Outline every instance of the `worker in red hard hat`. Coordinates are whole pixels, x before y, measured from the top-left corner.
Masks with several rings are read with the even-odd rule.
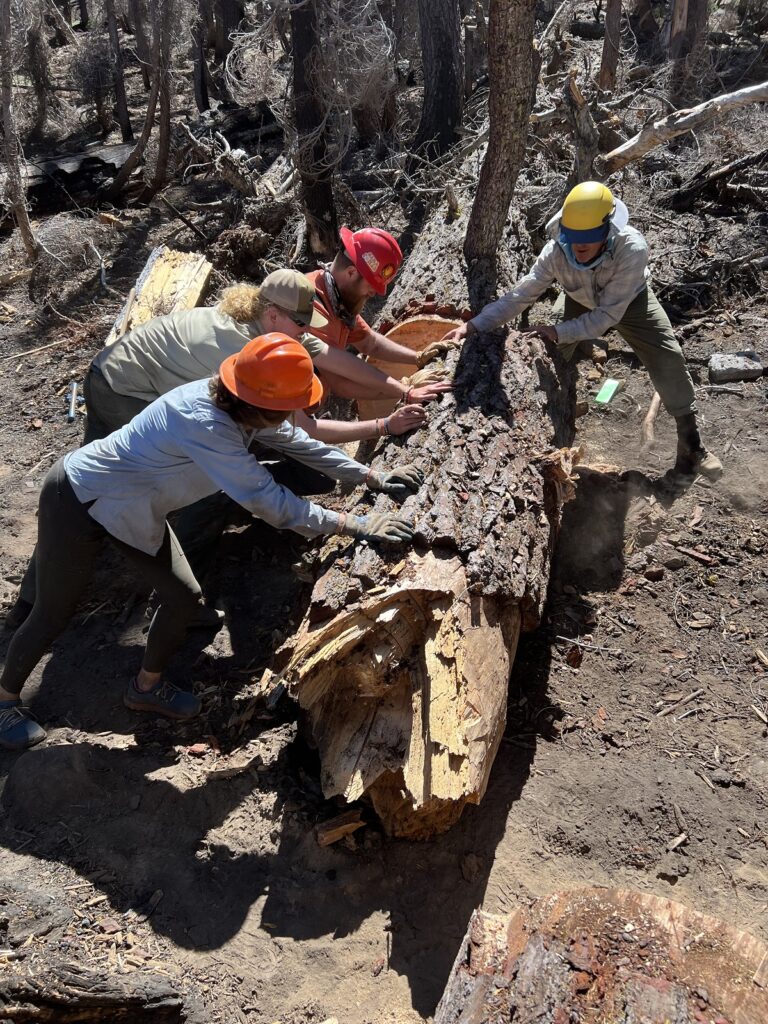
[[[317,291],[315,307],[328,322],[324,328],[312,329],[312,333],[333,348],[344,350],[350,345],[363,355],[394,363],[412,364],[415,369],[425,363],[420,354],[375,331],[361,315],[365,303],[375,296],[384,296],[402,264],[402,253],[396,239],[388,232],[375,228],[367,228],[352,232],[348,227],[341,227],[340,234],[341,246],[332,263],[308,274]],[[446,382],[413,387],[406,381],[396,381],[382,373],[380,386],[363,384],[339,372],[319,367],[325,385],[338,396],[353,399],[389,396],[401,398],[408,402],[423,403],[433,400],[452,386]]]

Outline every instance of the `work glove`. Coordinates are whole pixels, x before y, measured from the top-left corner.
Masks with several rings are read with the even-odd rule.
[[[401,543],[410,541],[413,535],[413,526],[407,521],[391,514],[373,513],[365,516],[348,516],[342,531],[344,535],[363,540],[375,540],[393,543]]]
[[[451,338],[450,333],[443,338],[432,342],[425,347],[418,355],[417,366],[422,368],[439,357],[445,355],[453,348],[459,347],[459,343]]]
[[[396,497],[405,498],[411,493],[415,493],[424,482],[424,473],[414,465],[407,464],[388,472],[379,472],[371,470],[366,479],[366,483],[369,489],[386,493]]]

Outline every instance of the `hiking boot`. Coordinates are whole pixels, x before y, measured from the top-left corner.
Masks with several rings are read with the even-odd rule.
[[[30,712],[22,706],[21,700],[0,701],[0,748],[8,750],[22,750],[30,748],[43,741],[46,737],[46,732],[31,716]]]
[[[182,720],[193,718],[201,711],[201,700],[190,692],[184,691],[167,681],[161,681],[151,690],[147,692],[138,691],[135,678],[129,685],[124,694],[124,705],[131,710],[153,713],[173,719]]]
[[[34,605],[19,597],[14,604],[8,611],[5,617],[4,624],[4,628],[8,631],[14,631],[19,628],[28,617]]]
[[[712,453],[703,448],[691,452],[679,453],[674,468],[675,473],[682,476],[693,476],[700,474],[715,482],[722,476],[723,466],[720,460]]]

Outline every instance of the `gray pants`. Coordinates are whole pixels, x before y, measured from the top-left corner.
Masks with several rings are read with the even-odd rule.
[[[149,628],[143,666],[148,672],[161,672],[185,638],[187,625],[195,613],[201,597],[201,590],[171,529],[167,526],[161,547],[155,555],[149,555],[114,538],[88,514],[88,508],[78,500],[59,460],[46,475],[40,496],[34,608],[15,633],[9,646],[0,684],[8,692],[18,694],[32,671],[55,638],[64,630],[92,576],[94,564],[106,539],[110,540],[158,593],[160,601]]]
[[[696,411],[694,387],[680,346],[676,339],[669,318],[649,286],[629,304],[622,318],[614,328],[630,346],[647,370],[655,389],[668,413],[674,417],[681,417]],[[562,293],[553,308],[558,320],[570,320],[576,318],[589,310],[568,296]],[[567,360],[571,358],[579,343],[560,347]]]
[[[144,400],[119,394],[112,389],[99,369],[91,366],[85,378],[83,388],[87,413],[84,445],[107,436],[127,423],[151,403]]]

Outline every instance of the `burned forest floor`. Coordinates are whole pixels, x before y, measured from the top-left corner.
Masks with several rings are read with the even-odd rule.
[[[228,616],[218,635],[192,634],[170,677],[204,695],[204,715],[184,726],[139,717],[122,708],[122,690],[137,668],[146,627],[146,593],[109,550],[73,623],[33,675],[24,696],[50,735],[46,744],[25,754],[0,754],[0,933],[19,961],[70,960],[109,974],[156,973],[183,993],[189,1019],[202,1022],[412,1024],[432,1016],[474,907],[502,913],[558,889],[591,885],[626,887],[676,899],[768,940],[768,450],[766,378],[710,391],[706,364],[710,353],[753,348],[768,356],[766,294],[746,278],[698,308],[673,308],[697,389],[703,436],[726,466],[722,480],[672,492],[662,478],[674,460],[674,422],[661,410],[653,449],[643,450],[639,430],[653,393],[647,375],[616,333],[603,340],[607,362],[580,359],[577,441],[584,449],[575,500],[565,507],[544,623],[522,639],[510,684],[508,724],[485,799],[434,842],[415,844],[387,839],[367,808],[364,827],[335,845],[320,847],[315,827],[344,809],[321,795],[318,758],[305,741],[290,702],[268,709],[252,698],[273,651],[301,617],[312,569],[305,542],[244,519],[227,533],[205,592]],[[200,243],[165,207],[120,210],[98,226],[97,248],[108,262],[108,289],[93,270],[73,266],[65,288],[38,304],[22,281],[0,294],[3,343],[0,353],[0,602],[11,603],[36,537],[35,511],[40,480],[56,458],[80,442],[83,422],[66,423],[67,383],[82,378],[152,246],[163,242],[193,249]],[[675,281],[682,220],[643,206],[657,289]],[[755,244],[723,213],[708,217],[705,259],[751,253]],[[223,195],[217,186],[200,183],[166,193],[189,216]],[[609,407],[598,408],[593,397],[607,376],[624,383]],[[548,300],[530,315],[550,317]]]

